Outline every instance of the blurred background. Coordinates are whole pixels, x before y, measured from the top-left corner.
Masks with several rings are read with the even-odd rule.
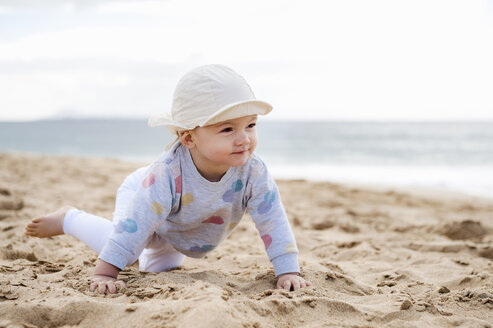
[[[175,85],[181,76],[196,66],[213,63],[228,65],[246,78],[258,98],[272,103],[275,111],[260,120],[258,127],[260,142],[257,151],[277,178],[296,178],[380,185],[433,187],[493,197],[493,1],[454,0],[375,1],[231,1],[170,0],[166,1],[85,0],[71,1],[0,0],[0,152],[14,151],[61,155],[108,157],[147,162],[156,157],[171,138],[164,128],[148,128],[145,123],[148,116],[170,110]]]

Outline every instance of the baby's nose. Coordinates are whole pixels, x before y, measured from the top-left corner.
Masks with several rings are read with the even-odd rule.
[[[243,132],[239,134],[236,140],[236,143],[239,145],[248,144],[250,141],[250,139],[247,133]]]

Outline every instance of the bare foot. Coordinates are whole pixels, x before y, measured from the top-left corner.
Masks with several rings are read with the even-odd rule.
[[[63,224],[64,218],[66,214],[69,210],[75,208],[70,206],[64,206],[56,211],[49,214],[32,219],[32,221],[26,225],[24,234],[30,236],[42,238],[58,235],[64,234],[63,229]]]

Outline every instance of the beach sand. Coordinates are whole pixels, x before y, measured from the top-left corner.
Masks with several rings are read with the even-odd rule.
[[[120,276],[127,284],[127,289],[115,295],[99,295],[89,291],[89,282],[97,255],[85,245],[68,235],[41,239],[23,236],[24,226],[32,218],[69,204],[110,219],[115,193],[125,176],[140,165],[111,159],[91,159],[8,153],[0,155],[0,327],[349,327],[493,327],[493,200],[430,190],[398,190],[302,181],[278,181],[283,201],[298,242],[300,263],[304,277],[312,282],[312,287],[292,292],[274,290],[276,279],[251,218],[245,217],[236,231],[219,247],[203,259],[187,259],[179,268],[163,273],[140,273],[135,265],[126,269]]]

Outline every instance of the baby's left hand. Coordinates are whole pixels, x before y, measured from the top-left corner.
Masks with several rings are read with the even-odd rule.
[[[284,289],[288,291],[292,290],[290,289],[296,290],[301,288],[305,288],[309,286],[311,286],[311,282],[308,281],[303,278],[297,273],[286,273],[278,276],[277,286],[277,289]]]

